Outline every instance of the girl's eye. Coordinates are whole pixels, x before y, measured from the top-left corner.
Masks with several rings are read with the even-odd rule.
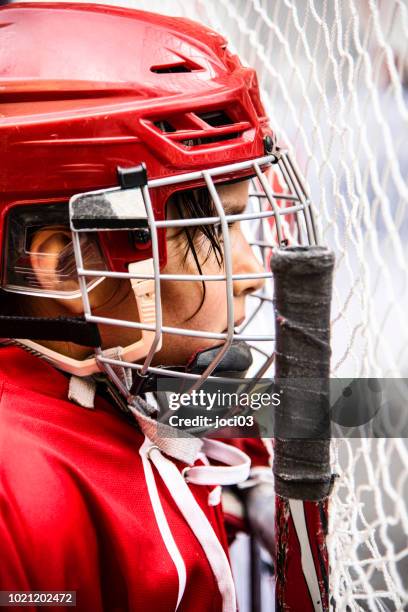
[[[217,224],[217,235],[220,237],[222,237],[222,227],[220,223],[218,226]],[[232,221],[228,223],[228,228],[230,229],[239,224],[237,223],[239,222],[232,222]]]

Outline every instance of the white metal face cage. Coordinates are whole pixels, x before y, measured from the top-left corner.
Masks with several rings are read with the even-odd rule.
[[[273,362],[272,276],[269,261],[274,246],[288,244],[317,244],[317,234],[311,205],[298,171],[286,153],[279,150],[277,154],[216,168],[148,181],[147,185],[125,190],[118,187],[75,195],[70,200],[70,221],[78,276],[86,320],[94,323],[134,328],[155,333],[143,363],[135,363],[113,358],[100,348],[96,349],[96,359],[102,368],[130,403],[132,399],[130,391],[118,377],[113,368],[121,367],[136,369],[141,377],[151,374],[162,375],[163,369],[152,365],[153,358],[160,345],[163,334],[175,334],[183,336],[211,339],[222,344],[211,362],[202,374],[190,374],[166,368],[166,376],[190,378],[196,388],[211,375],[234,341],[246,341],[256,356],[255,371],[249,372],[252,377],[264,376]],[[150,229],[152,249],[152,274],[95,270],[84,268],[80,237],[80,233],[118,229],[104,217],[102,226],[95,215],[93,227],[83,227],[79,221],[82,214],[89,217],[85,199],[103,197],[116,221],[120,219],[121,231],[135,229],[142,216]],[[172,281],[225,282],[227,322],[226,333],[220,333],[167,326],[163,320],[161,293],[161,280]],[[189,274],[165,274],[160,272],[158,237],[158,229],[162,228],[202,226],[211,224],[220,226],[224,251],[224,269],[217,275]],[[103,277],[154,281],[154,324],[94,316],[88,296],[87,279]],[[155,188],[176,184],[187,184],[203,179],[216,209],[217,216],[202,218],[155,220],[150,194]],[[244,214],[227,215],[213,179],[241,171],[253,171],[249,203]],[[231,253],[229,223],[246,222],[250,227],[244,232],[249,242],[264,265],[265,272],[250,275],[234,274]],[[250,279],[265,278],[264,288],[248,297],[252,303],[246,318],[238,330],[234,330],[234,312],[233,281]],[[267,321],[267,331],[263,334],[250,332],[252,327],[259,329],[259,319]],[[260,168],[273,163],[273,182]]]

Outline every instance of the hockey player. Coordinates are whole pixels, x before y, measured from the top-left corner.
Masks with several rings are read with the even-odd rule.
[[[253,359],[244,335],[233,331],[245,320],[247,295],[256,295],[261,302],[270,274],[255,255],[240,221],[263,216],[260,211],[245,216],[251,177],[256,176],[269,207],[276,207],[263,172],[280,159],[260,100],[255,72],[242,66],[221,36],[195,23],[126,9],[87,5],[23,3],[0,9],[0,32],[5,44],[0,55],[1,98],[0,237],[1,245],[0,348],[0,530],[1,536],[0,591],[75,591],[78,610],[214,610],[234,611],[236,603],[217,485],[244,482],[252,469],[244,446],[253,446],[252,485],[269,458],[261,441],[228,443],[192,437],[177,438],[166,426],[157,428],[157,409],[142,399],[161,371],[177,377],[182,369],[195,385],[213,373],[245,374]],[[270,330],[254,339],[270,343]]]

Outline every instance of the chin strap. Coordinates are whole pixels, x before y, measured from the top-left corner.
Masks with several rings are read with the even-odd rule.
[[[0,338],[25,338],[29,340],[54,340],[69,341],[83,346],[92,347],[100,347],[101,341],[97,324],[88,322],[83,318],[75,318],[63,317],[53,318],[0,315]]]

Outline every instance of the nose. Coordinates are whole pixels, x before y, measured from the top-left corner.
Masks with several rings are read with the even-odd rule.
[[[232,258],[233,274],[248,275],[256,274],[265,272],[264,268],[255,256],[252,248],[240,231],[239,239],[234,241]],[[233,281],[233,292],[235,297],[241,297],[262,289],[265,283],[265,279],[261,278],[246,278]]]

